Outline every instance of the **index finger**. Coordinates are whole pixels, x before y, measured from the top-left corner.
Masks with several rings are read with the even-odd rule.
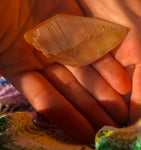
[[[15,86],[29,101],[38,112],[39,112],[46,118],[52,122],[64,131],[69,135],[78,141],[83,143],[90,142],[91,142],[94,137],[95,133],[94,129],[93,128],[89,122],[80,114],[80,112],[75,109],[55,88],[39,73],[35,71],[29,71],[22,73],[18,74],[14,77],[13,82]]]

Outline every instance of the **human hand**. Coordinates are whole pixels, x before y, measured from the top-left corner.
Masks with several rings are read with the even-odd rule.
[[[140,29],[141,23],[141,2],[137,0],[134,1],[130,0],[111,0],[107,1],[101,0],[79,0],[79,2],[84,9],[85,9],[88,16],[90,15],[91,16],[105,19],[118,24],[125,26],[129,28],[129,31],[127,36],[121,46],[116,48],[112,53],[112,58],[113,56],[115,60],[122,65],[129,76],[131,81],[132,81],[132,89],[131,93],[130,93],[124,97],[126,102],[130,104],[129,123],[130,124],[134,123],[136,121],[140,118],[141,118],[141,27]],[[114,72],[111,73],[110,68],[106,71],[101,69],[103,65],[105,60],[101,59],[102,60],[98,60],[99,64],[95,63],[94,66],[98,72],[100,72],[104,79],[108,81],[111,85],[112,86],[114,86],[114,80],[110,81],[108,77],[112,76]],[[107,77],[105,74],[107,71]],[[112,60],[111,63],[112,65]],[[106,64],[109,65],[111,64]]]
[[[112,59],[112,61],[117,67],[117,73],[109,80],[112,81],[117,77],[118,84],[114,84],[113,88],[100,76],[101,72],[97,73],[92,66],[78,67],[63,66],[59,64],[53,64],[40,53],[26,43],[23,38],[23,33],[42,21],[58,13],[67,13],[75,15],[84,15],[78,4],[77,4],[75,0],[60,0],[34,1],[29,1],[27,0],[23,1],[15,0],[14,4],[10,1],[1,1],[1,24],[0,24],[2,31],[0,34],[0,43],[1,47],[0,52],[0,73],[6,77],[23,95],[34,107],[38,111],[46,118],[54,123],[75,139],[82,142],[88,142],[92,140],[95,134],[95,130],[106,124],[113,125],[117,124],[114,122],[121,123],[127,120],[128,110],[120,95],[117,93],[124,94],[130,90],[130,83],[121,65]],[[4,13],[6,9],[8,13]],[[107,58],[113,59],[111,56]]]

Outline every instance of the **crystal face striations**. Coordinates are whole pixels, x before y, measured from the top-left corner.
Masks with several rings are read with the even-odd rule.
[[[74,65],[81,66],[87,65],[95,61],[100,58],[104,55],[109,52],[120,44],[125,37],[127,32],[127,28],[103,20],[86,17],[58,14],[51,18],[34,27],[34,28],[30,30],[25,33],[24,37],[26,41],[37,49],[41,51],[48,58],[53,61],[58,62],[62,64],[76,66]]]

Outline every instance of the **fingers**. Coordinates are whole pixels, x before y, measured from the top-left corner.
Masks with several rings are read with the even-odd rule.
[[[137,64],[135,67],[134,74],[133,72],[132,87],[131,101],[130,104],[130,118],[129,123],[131,124],[138,120],[140,117],[141,119],[141,64]]]
[[[89,122],[97,129],[98,129],[105,125],[111,125],[115,126],[116,124],[102,108],[92,96],[78,83],[73,75],[64,67],[61,65],[57,64],[49,67],[44,70],[44,76],[46,76],[49,81],[60,91],[79,112],[88,119]]]
[[[91,65],[100,73],[100,74],[111,86],[111,87],[119,93],[123,95],[128,93],[131,89],[131,83],[126,73],[120,64],[115,60],[114,59],[110,54],[108,54],[106,55]]]
[[[95,132],[93,128],[90,124],[80,113],[80,112],[75,109],[55,88],[40,74],[34,71],[29,71],[31,72],[27,72],[20,74],[16,75],[13,81],[15,83],[15,87],[25,96],[37,111],[41,113],[44,117],[48,119],[55,124],[69,135],[78,141],[83,143],[90,142],[91,142],[94,137],[95,133]]]
[[[87,89],[98,101],[107,111],[114,119],[115,120],[119,123],[124,123],[128,118],[128,109],[125,103],[122,99],[108,84],[104,79],[100,77],[100,76],[93,68],[89,66],[85,67],[73,67],[67,66],[67,67],[72,73],[83,87]]]
[[[136,65],[130,65],[124,68],[126,73],[128,76],[132,84],[132,77],[135,66]],[[129,108],[130,104],[131,95],[132,89],[128,94],[124,95],[122,95],[122,99],[123,98],[125,102],[128,106]]]
[[[117,48],[112,51],[112,53],[117,61],[119,61],[123,66],[127,66],[135,64],[140,64],[141,60],[141,41],[140,43],[141,35],[140,27],[139,26],[139,30],[137,26],[132,27],[131,29],[128,33],[124,41],[120,46],[120,47]]]

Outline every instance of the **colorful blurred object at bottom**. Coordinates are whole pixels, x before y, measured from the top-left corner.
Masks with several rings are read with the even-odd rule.
[[[52,125],[48,125],[48,129],[42,129],[38,127],[34,124],[32,120],[33,118],[32,113],[22,112],[18,112],[20,113],[15,113],[1,116],[0,119],[0,150],[92,150],[88,146],[76,144],[72,143],[72,141],[58,129],[56,128]]]
[[[5,78],[0,75],[0,84],[5,85],[6,84],[10,84]]]
[[[47,127],[46,129],[42,129],[33,123],[33,118],[34,118],[36,113],[37,113],[34,109],[22,95],[4,78],[1,75],[0,80],[0,150],[91,150],[93,149],[86,145],[82,145],[75,142],[58,128],[54,125],[48,121],[47,122]]]
[[[0,79],[0,150],[91,150],[93,149],[94,141],[91,146],[86,145],[82,145],[75,142],[54,125],[49,122],[46,129],[42,129],[33,123],[33,117],[36,112],[32,106],[28,102],[6,79],[1,76]],[[124,128],[117,128],[106,126],[97,132],[95,140],[95,145],[98,150],[141,150],[141,119],[136,124],[130,127]]]
[[[101,130],[99,130],[96,136],[95,141],[97,150],[141,150],[141,120],[139,120],[135,125],[125,128],[116,128],[108,126],[103,127]]]

